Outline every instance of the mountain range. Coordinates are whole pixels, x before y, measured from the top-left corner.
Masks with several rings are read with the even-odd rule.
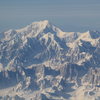
[[[0,100],[100,100],[100,32],[96,31],[92,31],[90,30],[86,32],[80,33],[82,32],[65,32],[50,23],[46,20],[42,21],[36,22],[34,22],[31,24],[26,26],[26,27],[19,29],[11,29],[7,31],[0,33]]]

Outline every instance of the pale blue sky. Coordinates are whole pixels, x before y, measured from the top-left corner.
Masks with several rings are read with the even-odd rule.
[[[80,31],[95,30],[99,30],[100,32],[100,0],[0,0],[0,31],[3,31],[9,29],[14,28],[14,29],[26,26],[26,25],[31,23],[35,21],[46,20],[44,19],[48,20],[55,25],[59,27],[65,31]]]

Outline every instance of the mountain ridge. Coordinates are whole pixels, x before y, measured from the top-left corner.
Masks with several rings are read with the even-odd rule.
[[[0,38],[0,81],[1,79],[0,88],[0,95],[2,99],[6,98],[10,98],[16,100],[24,99],[35,100],[75,100],[76,97],[77,99],[78,100],[85,100],[83,99],[91,100],[92,97],[93,99],[94,100],[99,100],[100,96],[99,97],[100,89],[99,90],[100,82],[100,72],[99,74],[100,66],[100,32],[96,31],[88,31],[83,33],[77,32],[64,32],[57,27],[53,25],[46,20],[45,21],[35,22],[23,28],[15,30],[11,29],[3,33],[2,32],[3,36],[4,37]],[[79,97],[78,92],[82,92]],[[14,93],[12,93],[8,92],[10,91]],[[17,96],[15,95],[18,94]]]

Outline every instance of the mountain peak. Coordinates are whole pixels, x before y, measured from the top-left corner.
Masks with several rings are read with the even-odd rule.
[[[17,30],[15,31],[20,32],[29,33],[34,31],[34,33],[38,33],[42,31],[49,25],[49,21],[48,20],[44,20],[42,21],[37,21],[30,24],[23,28]]]
[[[50,33],[56,34],[57,32],[57,36],[62,36],[63,34],[62,30],[61,30],[55,26],[51,24],[50,24],[48,20],[44,20],[42,21],[38,21],[34,22],[31,24],[26,26],[26,27],[16,30],[17,31],[15,32],[22,33],[27,36],[28,34],[29,38],[31,35],[31,37],[35,37],[41,34],[42,37],[43,34]]]

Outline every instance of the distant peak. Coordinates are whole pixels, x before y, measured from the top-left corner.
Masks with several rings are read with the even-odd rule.
[[[39,21],[33,22],[25,27],[20,29],[16,30],[18,32],[29,31],[27,32],[34,30],[35,32],[35,30],[40,31],[41,31],[46,28],[49,24],[49,21],[47,20],[42,20],[44,21]],[[38,32],[36,32],[36,33],[37,33]]]

